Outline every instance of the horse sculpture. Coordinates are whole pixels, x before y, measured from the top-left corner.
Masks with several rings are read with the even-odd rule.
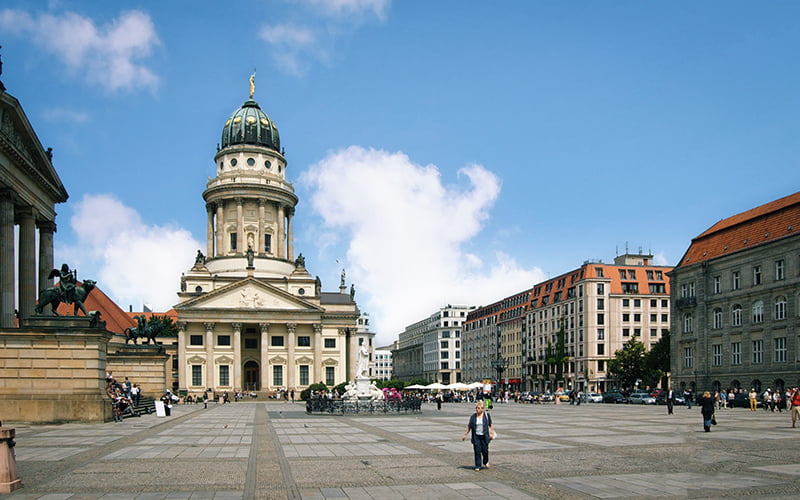
[[[51,305],[53,315],[58,316],[57,308],[63,302],[68,304],[72,303],[74,307],[72,314],[76,316],[79,309],[87,316],[90,316],[83,304],[89,294],[95,287],[96,281],[88,279],[81,284],[74,287],[72,300],[66,300],[60,286],[47,288],[41,291],[35,310],[36,314],[42,314],[43,310],[46,305]]]
[[[126,344],[131,341],[135,344],[137,344],[137,338],[147,338],[146,344],[156,344],[156,337],[163,331],[163,326],[161,322],[151,322],[148,324],[144,315],[142,315],[133,317],[137,320],[139,326],[132,328],[126,328],[123,333],[126,339]]]

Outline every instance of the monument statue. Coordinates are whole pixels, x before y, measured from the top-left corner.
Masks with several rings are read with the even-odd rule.
[[[322,285],[321,280],[318,275],[317,277],[316,275],[315,282],[315,296],[319,296],[321,292]]]
[[[255,89],[255,82],[254,82],[256,74],[256,70],[254,68],[254,73],[250,76],[249,81],[250,90],[249,91],[249,97],[252,101],[254,95]]]
[[[137,327],[133,328],[126,328],[123,333],[126,339],[126,344],[131,341],[135,344],[137,344],[137,339],[140,338],[147,339],[146,344],[156,344],[156,337],[163,331],[163,324],[159,321],[148,323],[145,315],[138,315],[133,318],[137,320]]]
[[[35,310],[36,314],[42,314],[43,310],[46,305],[50,304],[52,309],[53,315],[58,315],[57,310],[58,306],[62,303],[74,305],[73,314],[77,316],[79,308],[86,316],[90,316],[83,304],[90,292],[94,289],[96,282],[92,280],[84,280],[82,284],[77,284],[77,271],[71,270],[65,262],[60,269],[52,269],[47,279],[59,278],[59,285],[41,290]]]
[[[254,256],[254,252],[252,248],[252,246],[248,246],[248,248],[246,252],[247,265],[248,269],[253,267]]]
[[[356,379],[362,378],[360,379],[368,378],[369,354],[369,350],[366,343],[362,343],[358,350],[358,354],[356,368]]]
[[[206,261],[206,258],[204,254],[198,248],[195,261],[195,265],[204,265]]]
[[[355,294],[356,293],[354,285],[355,284],[351,284],[350,295],[351,300],[354,300]]]
[[[300,268],[304,268],[305,266],[305,259],[301,252],[296,259],[295,262],[295,266]]]

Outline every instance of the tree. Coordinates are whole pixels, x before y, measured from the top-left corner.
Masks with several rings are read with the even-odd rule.
[[[161,333],[158,335],[161,337],[178,337],[178,329],[174,322],[170,317],[166,315],[160,316],[152,315],[148,321],[148,326],[157,323],[161,323]]]
[[[634,337],[624,344],[622,349],[616,351],[613,359],[609,360],[608,367],[609,375],[617,379],[620,386],[626,388],[634,387],[638,381],[642,382],[648,379],[645,367],[645,358],[646,352],[645,345]]]
[[[546,356],[545,363],[548,367],[548,373],[555,374],[554,384],[558,384],[563,378],[563,371],[564,363],[568,362],[570,357],[566,355],[565,339],[566,335],[564,325],[564,318],[560,319],[560,328],[557,334],[556,346],[552,346],[549,340],[546,349]]]
[[[659,340],[651,349],[645,357],[645,369],[653,385],[658,385],[661,380],[670,370],[670,336],[669,332],[665,332]]]

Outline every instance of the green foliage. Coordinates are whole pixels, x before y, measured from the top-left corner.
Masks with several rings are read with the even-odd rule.
[[[166,315],[160,316],[153,315],[149,318],[148,322],[148,326],[156,323],[160,323],[162,328],[159,337],[177,337],[179,332],[177,326],[174,322],[173,319]]]
[[[422,386],[429,385],[431,382],[429,380],[422,378],[418,378],[420,379],[415,379],[410,382],[406,383],[404,387],[406,387],[410,385],[424,385]]]
[[[643,388],[648,386],[652,388],[659,386],[662,378],[669,372],[670,364],[670,333],[665,333],[657,343],[647,352],[644,344],[635,338],[630,340],[619,350],[615,354],[615,358],[608,362],[608,374],[616,379],[620,387],[633,388],[638,380],[640,382],[639,387]]]
[[[311,385],[307,388],[300,392],[300,399],[305,400],[309,399],[310,393],[318,391],[327,392],[327,386],[323,383],[316,383]]]

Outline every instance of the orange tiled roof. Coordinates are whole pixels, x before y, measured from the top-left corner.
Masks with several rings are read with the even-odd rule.
[[[127,313],[123,310],[100,289],[96,285],[85,301],[84,305],[88,311],[96,310],[101,312],[101,320],[106,321],[106,330],[116,333],[122,334],[125,328],[136,327],[136,322],[129,317]],[[73,304],[62,304],[57,308],[57,312],[62,315],[72,315],[73,311]],[[44,309],[44,314],[48,314],[50,310],[49,306]],[[79,310],[78,315],[84,315]]]
[[[695,238],[677,266],[687,266],[756,246],[764,243],[795,234],[800,230],[800,192],[798,192],[720,221]]]

